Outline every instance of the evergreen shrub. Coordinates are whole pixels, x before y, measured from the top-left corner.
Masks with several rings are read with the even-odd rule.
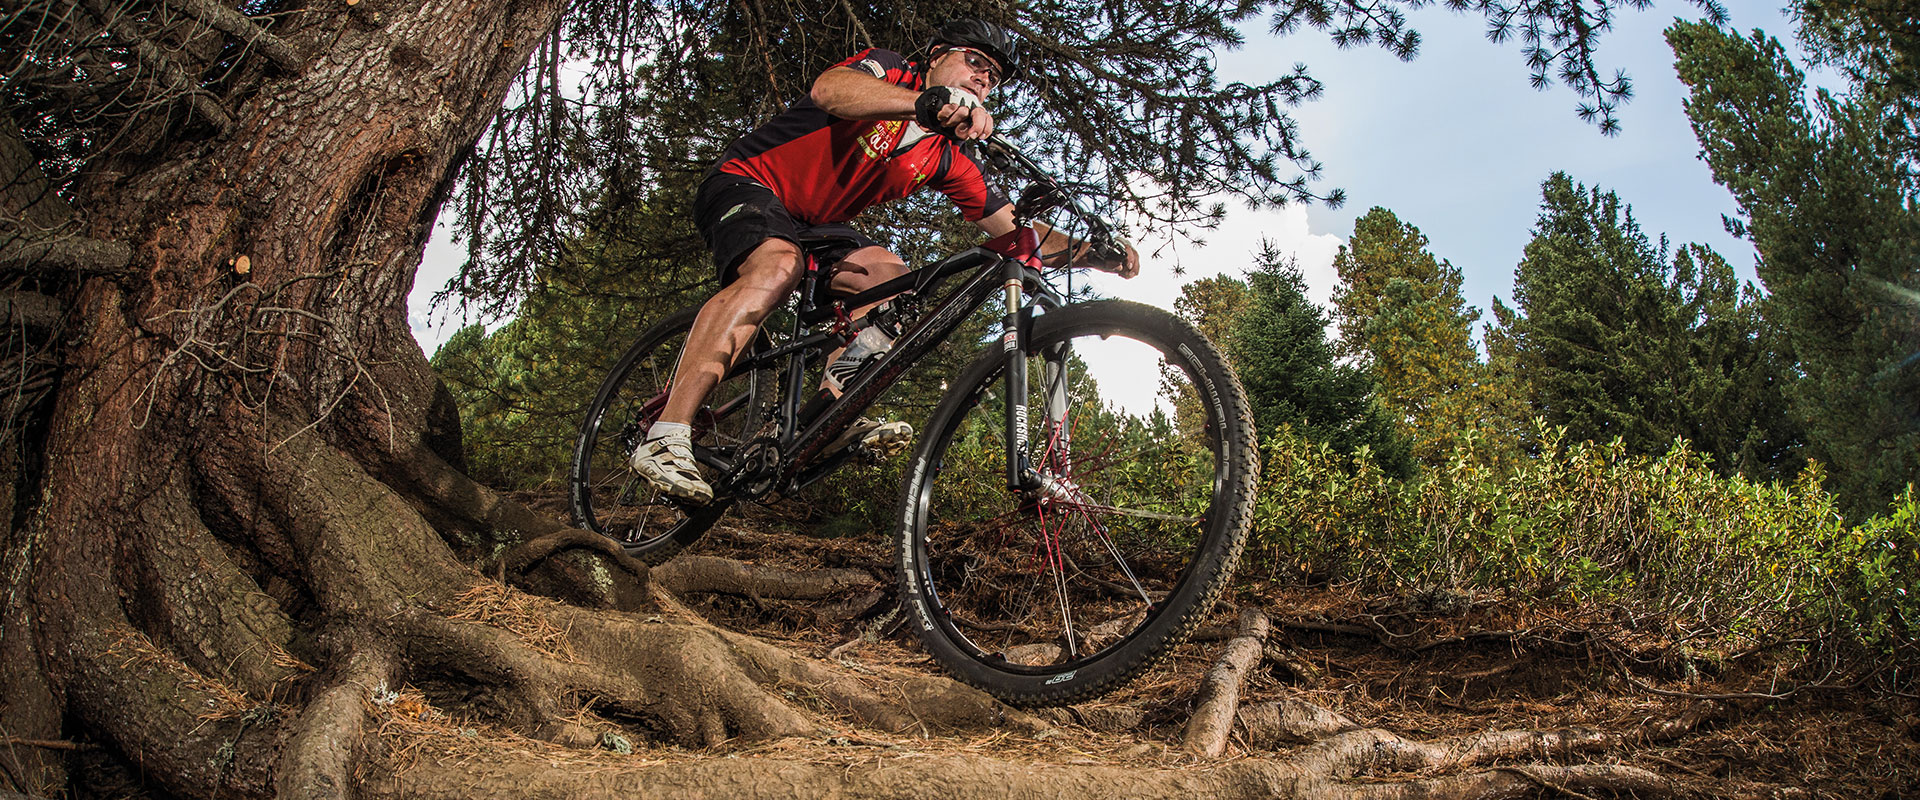
[[[1467,436],[1442,466],[1403,482],[1386,477],[1362,452],[1344,457],[1284,430],[1266,437],[1264,472],[1246,570],[1269,575],[1353,583],[1375,591],[1414,592],[1447,589],[1544,601],[1603,603],[1668,621],[1674,635],[1740,649],[1790,640],[1916,662],[1915,634],[1920,631],[1920,509],[1911,487],[1884,512],[1859,525],[1847,525],[1815,464],[1790,484],[1716,475],[1707,459],[1680,441],[1660,457],[1630,455],[1620,443],[1568,442],[1560,430],[1542,427],[1534,456],[1504,465],[1479,453],[1480,441]]]

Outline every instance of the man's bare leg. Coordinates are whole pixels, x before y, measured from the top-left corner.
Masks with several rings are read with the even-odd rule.
[[[664,422],[690,424],[694,414],[752,339],[764,319],[792,292],[805,268],[798,245],[783,239],[767,239],[752,251],[738,269],[738,278],[710,298],[703,306],[688,335],[669,390],[669,399],[658,420]]]
[[[696,412],[745,349],[768,314],[792,291],[804,269],[800,247],[783,239],[767,239],[751,251],[738,270],[738,277],[705,302],[690,331],[669,389],[668,401],[647,437],[631,456],[630,465],[650,486],[669,495],[700,503],[710,502],[713,494],[692,456],[691,423]]]

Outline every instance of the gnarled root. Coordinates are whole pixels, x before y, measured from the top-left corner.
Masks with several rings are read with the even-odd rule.
[[[1256,749],[1272,749],[1278,746],[1310,743],[1362,727],[1345,716],[1318,705],[1293,699],[1282,700],[1240,707],[1236,719],[1250,747]]]
[[[839,596],[850,591],[871,588],[878,582],[864,570],[839,568],[791,571],[730,559],[708,556],[682,555],[655,568],[653,578],[660,586],[681,595],[696,592],[723,593],[760,598],[816,600]]]
[[[1190,753],[1204,757],[1217,757],[1223,752],[1239,705],[1240,688],[1249,671],[1261,661],[1269,626],[1266,615],[1256,607],[1242,611],[1239,620],[1239,635],[1232,639],[1220,660],[1203,681],[1198,704],[1186,730],[1182,746]]]
[[[372,649],[359,649],[350,654],[335,680],[310,701],[291,726],[291,734],[275,768],[274,785],[278,797],[306,800],[349,800],[362,745],[369,732],[371,697],[386,690],[398,667],[388,652]]]

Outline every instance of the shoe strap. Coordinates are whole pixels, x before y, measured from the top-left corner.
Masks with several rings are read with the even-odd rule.
[[[668,435],[647,440],[646,446],[657,451],[663,451],[671,457],[677,460],[693,461],[690,439],[682,436]]]

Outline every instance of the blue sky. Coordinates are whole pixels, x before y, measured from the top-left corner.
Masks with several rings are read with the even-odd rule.
[[[1189,279],[1242,270],[1263,235],[1297,255],[1315,299],[1325,305],[1335,282],[1332,255],[1351,233],[1354,220],[1376,206],[1386,207],[1430,237],[1429,250],[1463,271],[1466,302],[1486,312],[1496,295],[1510,305],[1513,274],[1538,214],[1540,184],[1557,169],[1581,183],[1617,192],[1650,236],[1710,245],[1751,281],[1754,252],[1750,244],[1726,234],[1721,218],[1736,211],[1730,195],[1712,180],[1681,108],[1686,88],[1675,78],[1662,31],[1678,15],[1698,17],[1693,5],[1669,2],[1644,12],[1623,12],[1600,46],[1603,75],[1624,68],[1634,81],[1635,97],[1618,111],[1624,131],[1609,138],[1574,114],[1579,100],[1565,85],[1533,90],[1517,47],[1486,42],[1483,19],[1431,7],[1411,15],[1424,40],[1418,58],[1406,63],[1377,48],[1338,50],[1322,35],[1252,36],[1244,49],[1223,55],[1221,66],[1228,77],[1258,78],[1303,62],[1326,85],[1323,99],[1294,109],[1307,147],[1325,167],[1318,189],[1345,188],[1348,202],[1338,210],[1315,205],[1273,211],[1236,209],[1204,248],[1175,245],[1155,260],[1163,276],[1144,276],[1131,287],[1114,280],[1103,285],[1115,294],[1153,302]],[[1745,32],[1757,26],[1791,44],[1792,24],[1771,2],[1730,2],[1731,25]],[[1178,279],[1162,278],[1176,261],[1187,271]]]
[[[1325,167],[1318,191],[1345,188],[1348,202],[1340,209],[1299,205],[1279,210],[1234,209],[1221,229],[1205,234],[1206,247],[1141,240],[1159,253],[1137,279],[1102,278],[1099,285],[1110,294],[1169,307],[1186,281],[1222,273],[1242,275],[1263,235],[1296,255],[1307,277],[1310,297],[1325,305],[1336,280],[1330,263],[1358,217],[1376,205],[1388,208],[1430,237],[1430,251],[1462,270],[1466,302],[1486,313],[1496,295],[1511,305],[1512,277],[1537,216],[1540,183],[1558,169],[1578,182],[1618,192],[1651,237],[1666,233],[1675,245],[1698,242],[1710,245],[1751,281],[1754,250],[1725,232],[1720,218],[1735,211],[1729,194],[1712,180],[1680,106],[1686,92],[1672,72],[1672,57],[1660,33],[1677,15],[1697,19],[1697,7],[1669,0],[1645,12],[1622,11],[1600,46],[1602,72],[1624,69],[1634,81],[1635,97],[1618,111],[1624,131],[1609,138],[1574,114],[1580,98],[1562,85],[1533,90],[1517,45],[1494,45],[1484,38],[1484,19],[1429,6],[1410,17],[1424,38],[1418,58],[1406,63],[1375,47],[1338,50],[1319,32],[1275,38],[1256,32],[1240,50],[1221,55],[1223,78],[1255,81],[1284,73],[1299,61],[1326,85],[1323,98],[1294,109],[1305,144]],[[444,284],[463,256],[439,227],[417,281],[410,315],[416,336],[429,354],[462,323],[457,313],[427,314],[426,298]],[[1744,32],[1758,27],[1792,45],[1792,24],[1774,1],[1734,0],[1727,4],[1732,26]],[[1149,398],[1153,388],[1144,381],[1136,391]]]

